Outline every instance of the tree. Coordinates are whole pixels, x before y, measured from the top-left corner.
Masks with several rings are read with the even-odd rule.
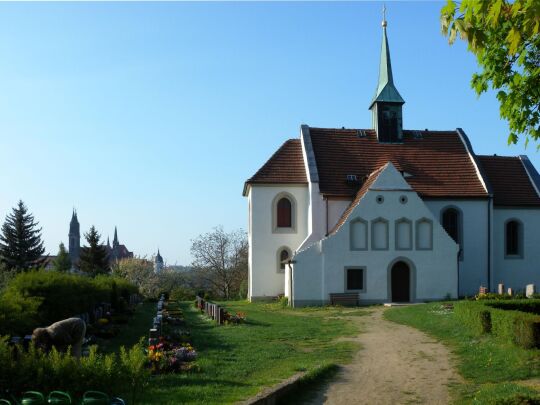
[[[43,254],[45,250],[41,238],[41,228],[38,228],[38,222],[36,222],[33,215],[29,213],[27,208],[21,199],[13,209],[12,213],[7,215],[1,230],[0,239],[0,259],[8,269],[13,269],[17,271],[23,271],[35,267],[39,267],[44,261]]]
[[[191,252],[193,259],[192,265],[198,273],[202,280],[215,289],[223,298],[228,299],[237,295],[242,281],[247,279],[248,247],[247,237],[245,232],[241,230],[226,233],[221,226],[216,228],[211,232],[199,236],[192,241]]]
[[[59,247],[59,251],[57,255],[57,256],[53,262],[53,267],[55,271],[66,272],[70,271],[71,267],[71,260],[67,251],[63,243],[60,243]]]
[[[126,258],[116,262],[113,267],[113,274],[117,275],[124,278],[139,287],[141,293],[146,297],[157,298],[160,292],[160,288],[159,279],[154,272],[153,263],[145,258],[135,257],[133,258]]]
[[[100,242],[100,236],[93,225],[88,232],[84,235],[88,245],[83,247],[82,246],[80,258],[80,267],[82,271],[93,276],[100,274],[109,273],[108,254],[106,248]]]
[[[441,26],[443,34],[447,36],[451,45],[458,35],[468,43],[468,49],[475,54],[482,71],[473,75],[471,85],[478,95],[487,91],[489,87],[498,90],[497,95],[500,105],[500,116],[508,121],[510,129],[508,144],[517,143],[519,136],[524,134],[526,146],[531,138],[536,141],[540,136],[540,37],[539,33],[540,21],[540,2],[533,0],[497,0],[491,1],[463,0],[459,6],[452,0],[448,0],[447,5],[441,9]]]

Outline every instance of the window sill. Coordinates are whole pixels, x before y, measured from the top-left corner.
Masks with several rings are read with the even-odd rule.
[[[290,234],[297,233],[296,229],[293,227],[286,228],[284,227],[277,227],[273,229],[272,233],[283,234]]]
[[[516,260],[523,259],[523,255],[518,254],[516,255],[505,255],[504,258],[506,260]]]

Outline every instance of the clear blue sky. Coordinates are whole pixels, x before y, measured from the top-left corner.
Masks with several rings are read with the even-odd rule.
[[[247,227],[247,200],[241,196],[243,182],[257,170],[284,140],[298,136],[300,124],[333,127],[370,127],[370,116],[367,109],[375,89],[381,38],[381,3],[256,3],[0,3],[0,215],[2,219],[21,198],[41,223],[48,253],[56,254],[59,241],[66,242],[72,207],[77,207],[83,232],[94,224],[106,239],[118,225],[119,239],[138,255],[152,255],[159,246],[168,263],[189,264],[189,240],[221,223],[227,230]],[[534,146],[506,146],[507,124],[499,119],[497,99],[491,93],[478,99],[468,85],[477,63],[462,43],[449,47],[439,28],[439,3],[387,2],[388,32],[396,86],[405,100],[404,126],[409,129],[465,129],[477,154],[528,154],[539,168],[540,160]]]

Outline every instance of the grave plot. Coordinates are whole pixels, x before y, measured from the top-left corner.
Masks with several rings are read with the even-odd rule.
[[[148,351],[149,366],[154,374],[171,373],[187,371],[192,368],[197,357],[197,352],[192,346],[190,333],[185,321],[184,315],[177,301],[167,301],[163,295],[157,303],[157,311],[156,316],[153,320],[153,325],[149,332]]]

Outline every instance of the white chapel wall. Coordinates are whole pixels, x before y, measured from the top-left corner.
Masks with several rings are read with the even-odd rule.
[[[495,208],[493,215],[493,255],[494,259],[493,280],[493,285],[496,287],[498,283],[502,283],[507,287],[511,287],[515,291],[524,290],[527,284],[535,284],[537,289],[540,289],[540,209],[499,208]],[[512,219],[516,219],[523,225],[522,240],[522,252],[521,257],[506,256],[505,251],[505,223]]]
[[[324,303],[328,301],[330,293],[345,292],[345,268],[350,267],[364,267],[366,271],[365,291],[359,293],[361,302],[381,302],[389,299],[388,268],[394,262],[401,259],[413,265],[415,274],[415,288],[413,299],[418,301],[444,298],[448,295],[455,297],[457,293],[457,247],[414,191],[377,191],[373,190],[368,192],[337,233],[302,251],[296,257],[293,272],[293,293],[296,306]],[[396,250],[395,222],[404,217],[410,219],[413,227],[417,220],[428,217],[433,223],[433,250],[417,250],[415,245],[412,250]],[[350,223],[359,218],[369,222],[369,250],[351,250],[350,245]],[[387,229],[388,235],[388,248],[383,250],[372,250],[373,245],[371,223],[379,218],[388,221],[388,227],[380,226],[381,231]],[[407,204],[403,204],[398,201],[401,195],[407,195]],[[375,198],[381,194],[384,198],[383,204],[377,203]]]
[[[334,200],[330,199],[327,201],[328,205],[328,228],[327,232],[331,231],[337,223],[346,209],[347,209],[351,202],[351,200],[336,199]]]
[[[487,286],[488,254],[488,201],[487,200],[426,200],[425,203],[433,214],[437,221],[441,221],[442,211],[448,207],[453,207],[458,209],[462,215],[462,227],[463,247],[462,258],[459,262],[460,273],[459,288],[460,295],[477,295],[480,285]]]
[[[274,297],[285,292],[285,272],[278,272],[278,250],[283,247],[288,247],[293,254],[307,236],[308,222],[308,207],[309,195],[307,185],[289,186],[251,185],[248,197],[248,204],[250,208],[248,232],[249,250],[249,294],[250,298]],[[291,195],[295,201],[295,230],[291,232],[274,231],[272,212],[274,199],[280,194]]]

